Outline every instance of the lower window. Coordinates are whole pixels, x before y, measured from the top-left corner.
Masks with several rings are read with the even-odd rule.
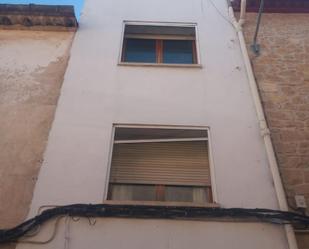
[[[208,129],[198,129],[142,128],[124,127],[115,127],[115,134],[112,157],[108,196],[108,200],[135,201],[158,201],[179,202],[208,203],[212,202],[209,161],[208,140]]]

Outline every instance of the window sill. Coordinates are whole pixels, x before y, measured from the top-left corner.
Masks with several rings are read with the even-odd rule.
[[[145,63],[127,62],[120,62],[119,61],[118,66],[129,66],[152,67],[165,67],[182,68],[202,68],[202,65],[200,64],[180,64],[156,63]]]
[[[200,203],[180,202],[174,202],[154,201],[124,201],[110,200],[106,200],[102,203],[104,204],[111,205],[121,205],[148,206],[159,206],[182,207],[194,207],[213,208],[219,208],[220,206],[219,204],[215,203]]]

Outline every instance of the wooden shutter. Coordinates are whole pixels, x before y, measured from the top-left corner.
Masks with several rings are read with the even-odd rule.
[[[110,182],[115,183],[140,184],[152,184],[175,185],[208,186],[210,185],[210,179],[208,153],[207,141],[184,141],[180,142],[162,142],[140,143],[114,144]]]

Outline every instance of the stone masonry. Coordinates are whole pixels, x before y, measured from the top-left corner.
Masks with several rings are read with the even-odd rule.
[[[295,209],[295,203],[294,196],[298,194],[306,196],[307,206],[309,207],[309,14],[284,14],[264,13],[262,19],[258,40],[261,47],[260,55],[256,56],[253,52],[250,52],[251,60],[254,70],[271,133],[284,185],[291,210]],[[244,30],[249,52],[253,38],[256,25],[257,13],[247,13]],[[300,249],[309,249],[309,233],[297,233],[298,240]],[[309,215],[309,209],[305,210]]]

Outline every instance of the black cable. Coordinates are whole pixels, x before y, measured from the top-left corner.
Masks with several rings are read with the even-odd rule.
[[[46,210],[40,214],[11,229],[0,230],[0,243],[16,242],[19,239],[40,225],[53,218],[65,215],[73,217],[84,217],[88,218],[95,217],[115,217],[138,218],[151,218],[155,219],[166,218],[170,219],[189,218],[209,218],[225,218],[250,219],[275,224],[293,224],[305,228],[309,227],[309,217],[301,214],[268,209],[256,209],[234,208],[215,208],[193,207],[165,206],[133,205],[88,204],[76,204],[72,205],[62,206]]]

